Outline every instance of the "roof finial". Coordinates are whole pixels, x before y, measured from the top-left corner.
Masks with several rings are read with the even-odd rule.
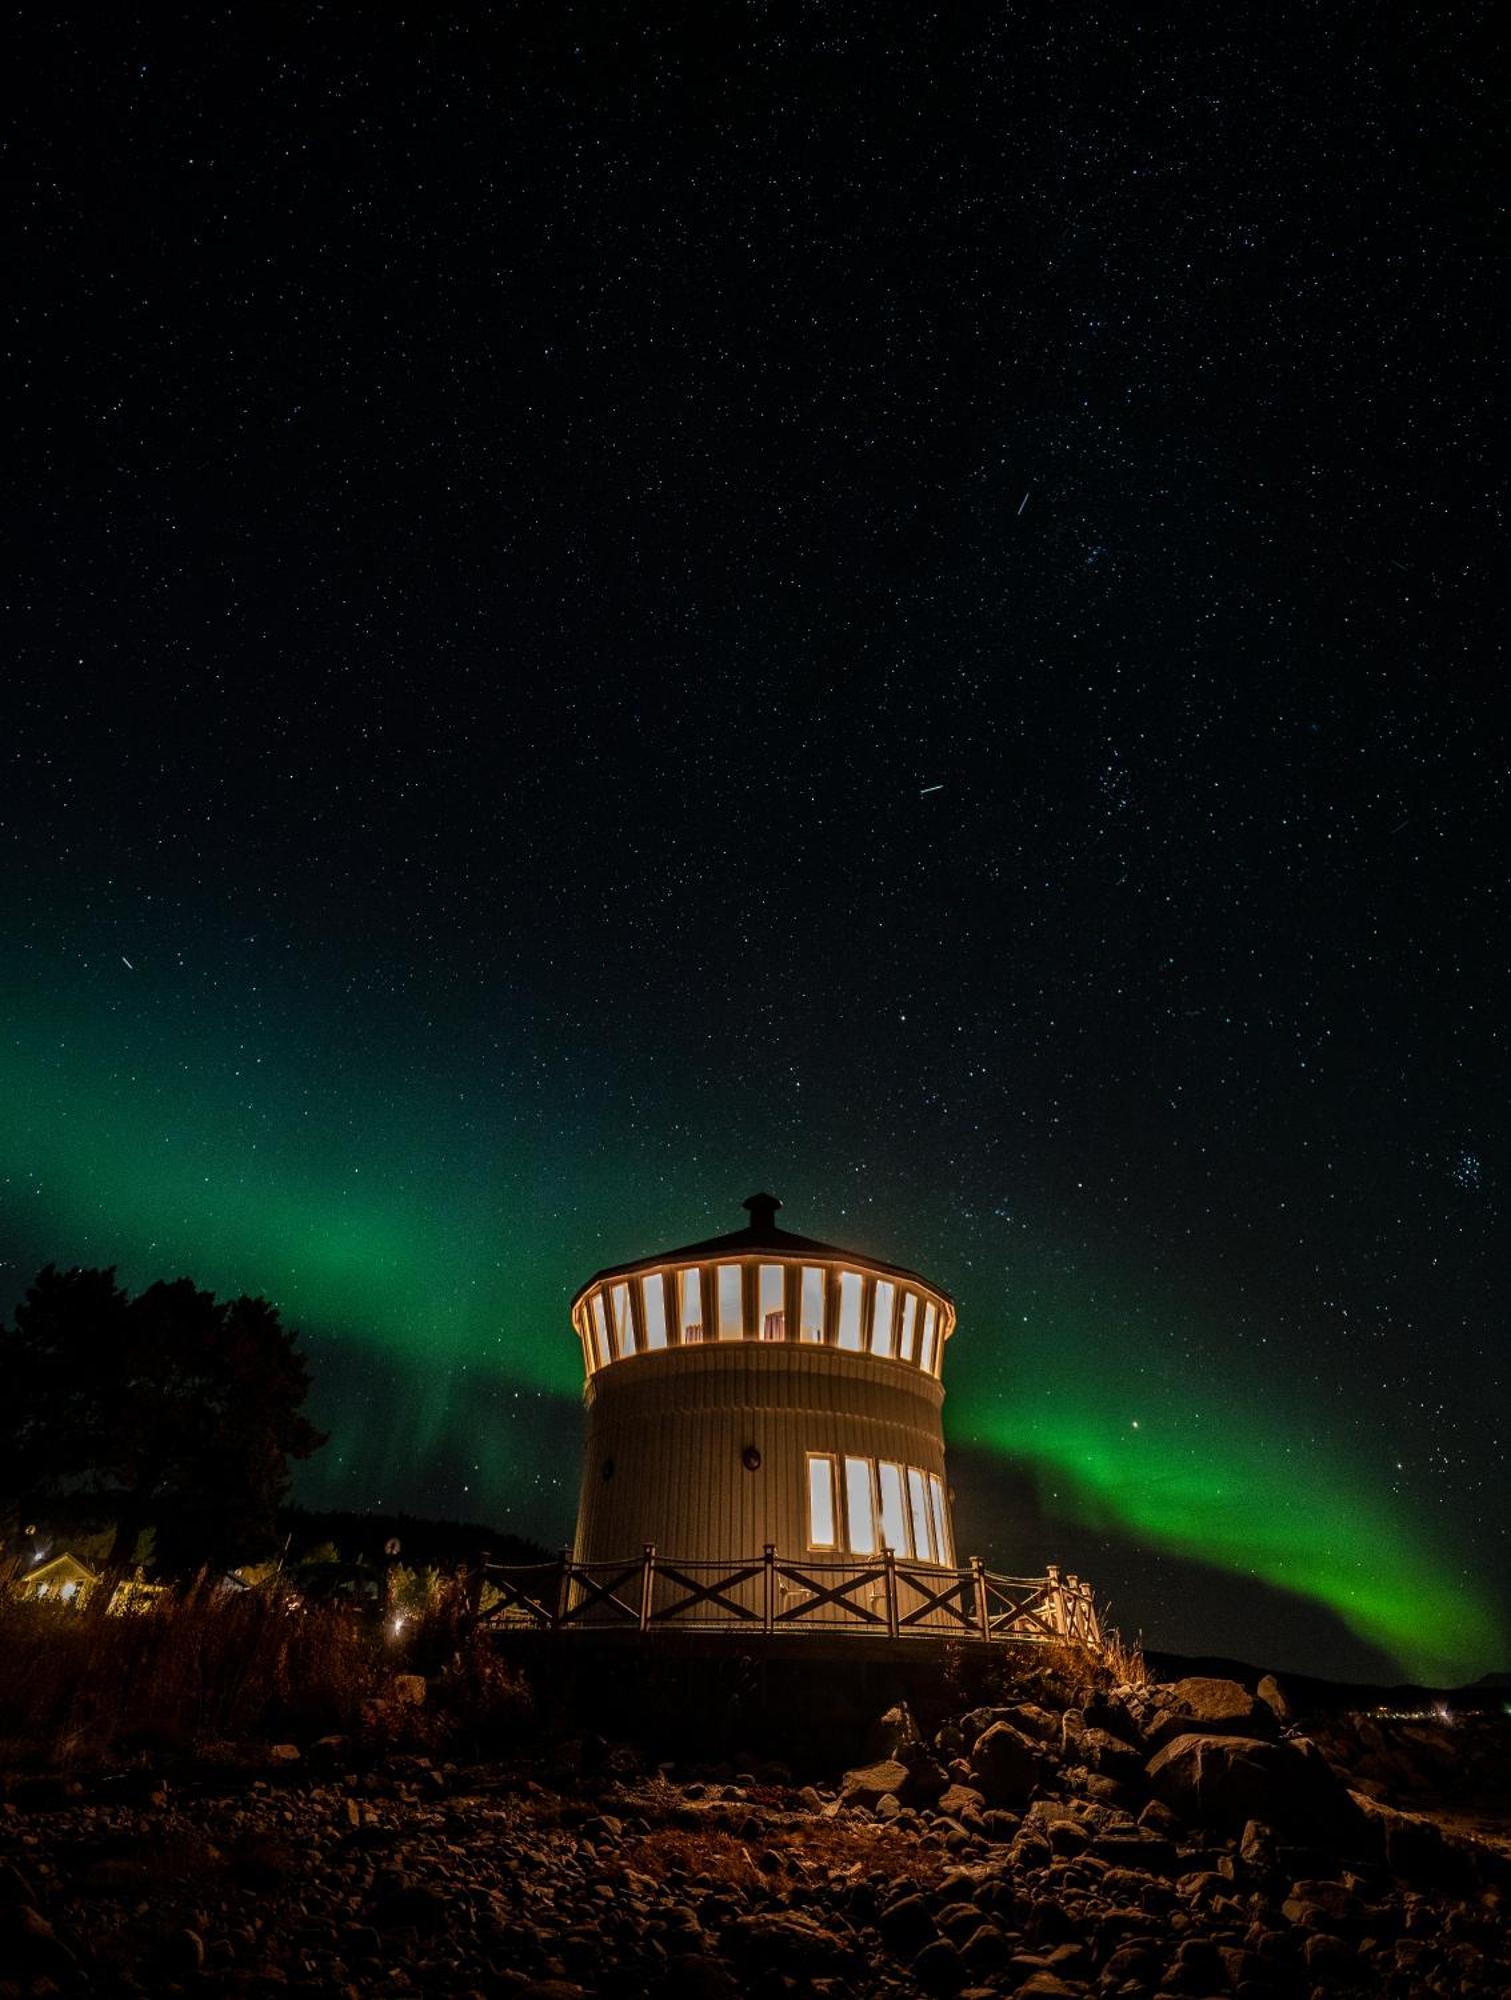
[[[779,1199],[767,1193],[755,1193],[741,1204],[750,1215],[749,1234],[764,1239],[778,1233],[774,1215],[782,1205]]]

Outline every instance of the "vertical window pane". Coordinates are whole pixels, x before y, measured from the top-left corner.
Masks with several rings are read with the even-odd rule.
[[[935,1352],[937,1332],[937,1306],[931,1302],[926,1307],[924,1317],[920,1365],[924,1372],[933,1373],[935,1369]]]
[[[873,1499],[871,1463],[868,1459],[847,1457],[845,1461],[845,1482],[848,1548],[851,1554],[868,1555],[876,1553],[876,1534]]]
[[[696,1344],[704,1339],[701,1274],[697,1267],[690,1267],[678,1273],[679,1293],[679,1330],[682,1344]]]
[[[664,1281],[660,1273],[642,1278],[642,1307],[647,1347],[652,1350],[666,1348],[667,1342]]]
[[[929,1484],[932,1512],[940,1563],[949,1564],[952,1560],[947,1529],[942,1482],[937,1475],[929,1475]]]
[[[846,1271],[840,1274],[839,1287],[840,1292],[839,1311],[838,1346],[858,1352],[861,1347],[861,1322],[862,1280],[858,1274]]]
[[[736,1340],[743,1338],[742,1269],[737,1265],[720,1265],[717,1270],[718,1335],[721,1340]]]
[[[594,1344],[599,1366],[606,1366],[610,1360],[602,1292],[596,1292],[591,1296],[590,1307]]]
[[[759,1268],[759,1322],[761,1338],[766,1341],[783,1341],[786,1337],[786,1324],[784,1295],[785,1267],[767,1265]]]
[[[834,1459],[826,1454],[808,1454],[808,1547],[831,1549],[835,1546]]]
[[[894,1463],[882,1462],[878,1469],[882,1538],[883,1546],[900,1555],[908,1555],[909,1548],[902,1468]]]
[[[893,1325],[895,1305],[895,1286],[890,1280],[878,1279],[875,1290],[872,1327],[871,1352],[877,1355],[890,1356],[893,1351]]]
[[[914,1357],[916,1334],[917,1296],[911,1292],[905,1292],[903,1296],[899,1350],[900,1359],[911,1362]]]
[[[801,1340],[822,1343],[824,1336],[824,1273],[821,1268],[804,1267],[801,1279]]]
[[[908,1472],[908,1489],[912,1522],[914,1552],[920,1561],[934,1560],[930,1510],[924,1476],[920,1469],[910,1468]]]
[[[628,1283],[621,1282],[614,1285],[611,1290],[612,1323],[616,1355],[621,1358],[634,1352],[634,1342],[629,1289]]]

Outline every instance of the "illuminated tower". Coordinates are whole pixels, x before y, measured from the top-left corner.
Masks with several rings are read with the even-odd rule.
[[[757,1556],[769,1544],[785,1559],[874,1558],[887,1548],[910,1563],[955,1567],[941,1419],[943,1351],[956,1319],[949,1297],[912,1272],[779,1229],[774,1196],[748,1198],[747,1228],[598,1272],[578,1293],[570,1310],[585,1360],[586,1441],[574,1556],[578,1564],[637,1560],[647,1543],[671,1560],[717,1564]]]

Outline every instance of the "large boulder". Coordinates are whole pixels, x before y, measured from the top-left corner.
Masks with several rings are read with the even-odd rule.
[[[1055,1767],[1043,1747],[1008,1722],[992,1723],[976,1740],[970,1761],[974,1783],[992,1807],[1022,1806],[1050,1776]]]
[[[1189,1677],[1156,1689],[1153,1711],[1146,1721],[1145,1740],[1153,1749],[1183,1734],[1230,1735],[1257,1738],[1271,1737],[1278,1733],[1275,1711],[1235,1681],[1212,1677]]]
[[[907,1766],[896,1758],[882,1758],[871,1764],[849,1770],[844,1774],[840,1788],[840,1802],[846,1805],[859,1805],[874,1809],[884,1796],[898,1797],[908,1785],[910,1775]]]
[[[1188,1822],[1238,1833],[1251,1818],[1308,1838],[1336,1836],[1356,1823],[1356,1814],[1345,1788],[1318,1754],[1308,1755],[1300,1745],[1238,1735],[1192,1732],[1179,1735],[1159,1749],[1146,1766],[1146,1781],[1154,1795]]]
[[[887,1710],[871,1725],[865,1746],[867,1757],[873,1761],[896,1758],[905,1751],[921,1743],[922,1739],[910,1709],[905,1702],[899,1702]]]

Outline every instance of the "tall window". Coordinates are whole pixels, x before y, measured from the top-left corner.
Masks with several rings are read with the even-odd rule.
[[[838,1346],[858,1352],[862,1347],[861,1329],[862,1280],[858,1273],[842,1271],[839,1280],[839,1305]]]
[[[742,1292],[743,1286],[743,1274],[740,1265],[722,1265],[717,1268],[718,1336],[720,1340],[740,1340],[744,1332]]]
[[[937,1475],[929,1474],[929,1483],[931,1510],[939,1561],[945,1565],[952,1561],[949,1543],[942,1482]]]
[[[642,1280],[642,1309],[647,1348],[651,1350],[663,1349],[668,1345],[666,1316],[664,1276],[659,1272],[645,1276]]]
[[[704,1337],[701,1273],[698,1267],[689,1267],[678,1273],[678,1318],[680,1337],[682,1344],[695,1344],[703,1341]]]
[[[909,1362],[913,1361],[916,1341],[917,1296],[908,1290],[903,1294],[899,1348],[899,1355],[902,1360]]]
[[[890,1280],[878,1279],[876,1283],[872,1321],[871,1352],[876,1355],[889,1356],[893,1353],[893,1325],[895,1306],[895,1286]]]
[[[847,1539],[850,1554],[869,1555],[876,1553],[876,1530],[871,1461],[863,1458],[848,1457],[844,1460]]]
[[[836,1546],[835,1461],[831,1454],[809,1453],[807,1457],[808,1481],[808,1547],[816,1549],[832,1549]]]
[[[908,1468],[908,1487],[914,1551],[920,1561],[932,1561],[937,1559],[932,1537],[932,1520],[925,1476],[918,1468]]]
[[[800,1309],[801,1339],[806,1342],[822,1343],[824,1336],[825,1273],[821,1268],[804,1267],[801,1276],[801,1292]]]
[[[935,1373],[935,1351],[937,1343],[938,1317],[937,1306],[932,1301],[925,1307],[922,1346],[920,1356],[920,1367],[926,1373]]]
[[[785,1271],[781,1266],[765,1265],[760,1267],[758,1307],[761,1338],[765,1341],[783,1341],[786,1337],[786,1321],[784,1297]]]
[[[883,1547],[903,1556],[911,1554],[903,1486],[903,1470],[899,1464],[882,1461],[878,1469],[878,1486]]]
[[[593,1292],[590,1302],[590,1312],[595,1352],[599,1367],[607,1366],[610,1358],[607,1334],[607,1327],[602,1292]]]
[[[629,1287],[626,1282],[615,1283],[611,1290],[612,1323],[616,1356],[622,1358],[634,1352],[634,1342]]]

